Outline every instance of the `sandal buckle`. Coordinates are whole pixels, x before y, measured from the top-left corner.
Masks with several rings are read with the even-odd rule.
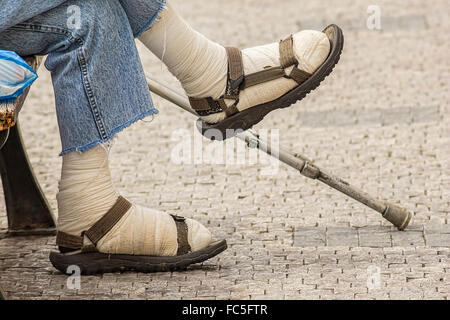
[[[186,218],[181,216],[173,215],[175,214],[170,214],[173,218],[176,222],[177,221],[182,222],[186,220]]]

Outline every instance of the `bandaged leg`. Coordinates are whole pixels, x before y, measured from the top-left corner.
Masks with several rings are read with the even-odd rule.
[[[59,214],[58,219],[58,230],[70,234],[79,236],[81,232],[87,230],[105,214],[116,202],[118,194],[113,187],[110,174],[107,150],[102,146],[98,146],[83,153],[73,152],[63,155],[62,175],[57,196]],[[101,239],[97,245],[98,250],[103,253],[166,256],[175,256],[178,248],[177,237],[177,228],[173,218],[169,214],[137,205],[133,205],[114,227]],[[193,252],[211,244],[211,233],[201,224],[191,219],[185,219],[188,227],[188,241]],[[85,237],[85,245],[89,245],[89,240]]]
[[[169,2],[167,8],[160,13],[159,22],[142,34],[139,39],[157,56],[165,63],[172,74],[179,79],[188,96],[196,98],[203,98],[210,97],[217,99],[224,95],[227,79],[227,72],[228,68],[226,51],[224,47],[208,39],[193,29],[183,20]],[[324,62],[330,52],[330,42],[323,32],[306,30],[293,34],[293,44],[295,56],[298,62],[298,68],[311,74]],[[295,87],[297,84],[293,79],[279,78],[271,81],[250,87],[240,92],[237,107],[239,111],[276,99]],[[242,50],[244,70],[245,75],[261,71],[268,67],[280,66],[279,43],[271,44]],[[227,116],[222,112],[201,117],[207,122],[212,123],[221,121]],[[235,101],[225,101],[229,107]]]

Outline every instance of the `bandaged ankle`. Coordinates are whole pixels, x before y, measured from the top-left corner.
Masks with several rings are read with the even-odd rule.
[[[73,152],[63,156],[62,176],[57,197],[59,214],[58,219],[58,230],[74,235],[80,235],[82,231],[87,230],[105,214],[114,204],[118,197],[118,193],[114,190],[110,175],[107,150],[103,146],[98,146],[83,153]],[[107,253],[170,256],[176,255],[178,247],[177,238],[177,227],[172,217],[166,213],[136,205],[133,205],[114,227],[99,241],[97,247],[100,252]],[[206,247],[211,241],[211,234],[203,225],[191,219],[185,219],[188,227],[188,241],[193,251]],[[89,244],[89,240],[85,239],[85,244]]]
[[[165,10],[162,10],[159,17],[159,22],[142,34],[139,39],[148,48],[160,59],[165,63],[169,70],[181,83],[186,92],[190,96],[211,96],[218,99],[224,92],[226,83],[227,63],[227,57],[224,47],[210,40],[190,27],[175,10],[169,2],[168,2]]]

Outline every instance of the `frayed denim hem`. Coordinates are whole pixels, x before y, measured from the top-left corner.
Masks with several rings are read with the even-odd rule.
[[[140,114],[133,119],[121,125],[110,132],[107,139],[100,139],[79,147],[68,148],[68,149],[62,151],[58,156],[62,156],[66,154],[74,151],[83,152],[94,147],[95,147],[100,144],[105,143],[109,141],[119,132],[128,127],[134,123],[148,116],[156,114],[159,112],[156,108],[154,108],[150,110],[141,114]]]
[[[162,10],[166,8],[166,0],[159,0],[160,4],[156,12],[146,25],[133,37],[137,38],[143,34],[141,33],[143,33],[153,26],[153,25],[159,14]]]

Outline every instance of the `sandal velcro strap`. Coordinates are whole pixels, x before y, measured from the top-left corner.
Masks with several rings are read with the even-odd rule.
[[[294,66],[294,67],[289,75],[287,75],[287,78],[290,78],[296,81],[300,85],[309,78],[311,74],[298,68],[298,62],[295,56],[293,45],[293,39],[292,35],[287,38],[281,41],[279,45],[280,61],[281,67],[284,69],[289,67]]]
[[[216,100],[210,97],[204,98],[197,98],[189,97],[190,104],[199,116],[205,116],[216,113],[223,112],[228,116],[230,116],[238,112],[236,106],[239,100],[239,93],[244,83],[244,68],[243,64],[242,53],[240,49],[231,47],[225,47],[228,61],[228,68],[226,88],[223,96]],[[225,103],[225,99],[236,100],[230,107]]]
[[[131,203],[124,198],[120,196],[119,197],[116,202],[110,210],[99,220],[90,228],[86,231],[84,233],[94,245],[97,245],[98,241],[102,239],[116,224],[125,214],[131,207]]]
[[[295,57],[293,46],[293,39],[292,35],[287,38],[283,40],[281,40],[279,44],[280,62],[282,68],[284,69],[289,67],[293,65],[297,65],[298,63],[296,58]]]
[[[297,82],[299,84],[301,84],[308,79],[311,75],[311,74],[300,69],[296,67],[294,67],[291,72],[289,76],[291,78]]]
[[[56,237],[56,244],[61,247],[77,250],[82,248],[83,246],[83,237],[71,235],[60,231],[58,231]]]
[[[224,111],[228,108],[227,107],[224,100],[223,99],[215,100],[209,97],[207,98],[195,98],[189,97],[190,104],[193,109],[201,116],[207,116],[207,115],[216,113]]]
[[[190,104],[191,106],[199,116],[205,116],[216,113],[223,112],[228,116],[230,116],[238,112],[238,109],[236,108],[237,100],[232,106],[227,106],[224,99],[222,98],[215,100],[210,97],[206,98],[195,98],[189,97]]]
[[[244,89],[263,83],[277,79],[285,76],[286,75],[284,69],[280,67],[270,67],[266,69],[246,76],[245,79],[244,85]]]
[[[56,243],[60,248],[85,251],[96,251],[95,247],[100,239],[104,237],[125,214],[131,207],[131,203],[124,198],[119,196],[116,202],[106,214],[90,228],[86,231],[82,232],[81,236],[72,235],[59,231],[57,232]],[[90,241],[94,244],[84,247],[83,243],[85,234]]]
[[[243,64],[242,53],[240,49],[232,47],[225,47],[228,59],[228,73],[226,90],[224,96],[225,99],[233,99],[235,100],[239,98],[239,93],[241,84],[244,80],[244,68]]]
[[[174,215],[170,214],[174,220],[176,224],[177,230],[177,239],[178,245],[177,256],[186,254],[190,252],[191,252],[191,246],[189,245],[188,238],[188,227],[185,221],[185,218],[180,216]]]

